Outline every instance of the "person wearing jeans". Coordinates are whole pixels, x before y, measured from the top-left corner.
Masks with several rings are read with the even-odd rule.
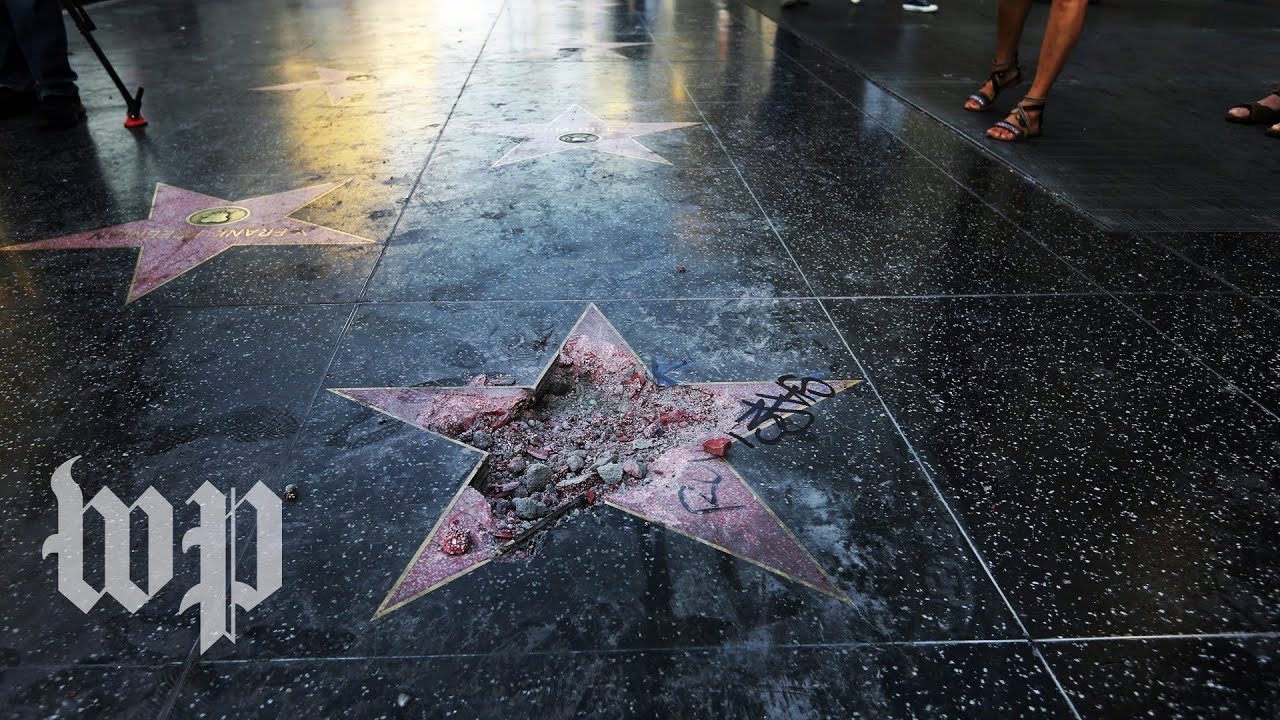
[[[11,117],[39,109],[47,127],[58,129],[74,126],[86,117],[76,84],[77,76],[69,65],[67,39],[60,0],[0,0],[0,117]]]

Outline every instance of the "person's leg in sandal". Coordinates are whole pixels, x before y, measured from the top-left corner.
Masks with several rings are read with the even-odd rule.
[[[1087,0],[1053,0],[1039,59],[1035,78],[1028,94],[1040,105],[1037,112],[1024,111],[1026,118],[1020,117],[1017,107],[1005,118],[1004,123],[1014,124],[1024,119],[1030,123],[1023,135],[1018,135],[999,123],[987,131],[988,137],[998,140],[1015,141],[1040,134],[1043,109],[1043,98],[1047,98],[1051,88],[1062,70],[1081,33],[1087,6]]]
[[[968,110],[977,112],[986,109],[1001,91],[1021,81],[1021,72],[1017,65],[1019,43],[1031,6],[1031,0],[999,0],[997,8],[997,28],[996,51],[992,66],[992,72],[987,81],[976,93],[968,98],[964,107]]]
[[[1229,109],[1226,117],[1226,121],[1244,124],[1273,124],[1280,121],[1280,88],[1276,88],[1270,95],[1253,103],[1238,105]]]

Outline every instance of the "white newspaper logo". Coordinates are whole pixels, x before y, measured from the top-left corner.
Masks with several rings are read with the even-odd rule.
[[[58,505],[58,532],[45,540],[41,557],[58,554],[58,590],[87,614],[105,594],[113,597],[132,614],[155,596],[173,577],[173,510],[171,504],[151,486],[132,504],[127,506],[108,488],[102,488],[87,504],[70,471],[78,456],[59,466],[50,480]],[[206,481],[187,501],[199,508],[199,524],[183,535],[182,552],[199,547],[200,582],[184,594],[177,613],[198,606],[201,654],[223,637],[235,642],[235,606],[250,611],[282,586],[282,501],[260,481],[238,501],[233,488],[230,500]],[[236,579],[236,510],[246,503],[256,512],[256,587]],[[97,511],[104,522],[104,589],[97,591],[84,580],[84,516],[89,509]],[[147,517],[147,590],[142,589],[130,579],[130,515],[136,508]]]

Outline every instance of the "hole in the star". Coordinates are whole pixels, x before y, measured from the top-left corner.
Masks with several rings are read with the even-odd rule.
[[[657,386],[628,349],[584,335],[572,336],[539,386],[539,395],[502,406],[496,404],[459,411],[458,399],[442,398],[440,407],[424,411],[423,417],[434,418],[431,429],[489,453],[484,466],[471,483],[478,496],[468,510],[447,518],[436,541],[437,551],[447,555],[468,553],[473,539],[510,557],[524,557],[534,551],[532,542],[561,520],[600,503],[611,494],[645,485],[658,479],[689,483],[703,494],[689,496],[697,513],[715,505],[716,495],[702,486],[715,477],[710,467],[673,465],[662,458],[675,449],[714,459],[700,451],[704,440],[719,433],[717,427],[740,412],[732,399],[689,386]],[[472,384],[491,386],[488,376],[479,376]]]
[[[356,74],[345,77],[347,81],[359,82],[363,82],[368,81],[373,79],[373,75],[363,74]]]
[[[251,213],[247,208],[235,206],[220,206],[203,209],[195,212],[186,217],[186,222],[191,225],[201,227],[226,225],[240,222],[248,218]]]
[[[569,144],[583,144],[596,142],[600,139],[598,135],[585,132],[574,132],[559,136],[559,141]]]

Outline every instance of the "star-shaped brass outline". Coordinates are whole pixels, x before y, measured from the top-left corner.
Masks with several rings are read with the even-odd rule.
[[[326,388],[332,393],[370,409],[393,418],[481,455],[410,560],[372,617],[376,620],[488,564],[497,554],[484,559],[410,596],[393,603],[393,598],[412,570],[417,566],[419,558],[430,548],[447,519],[453,516],[456,505],[487,463],[490,453],[388,412],[349,394],[355,391],[421,390],[425,388],[370,387],[366,388]],[[705,539],[680,530],[658,520],[612,502],[605,495],[603,503],[653,524],[699,542],[840,601],[849,602],[849,598],[834,582],[812,555],[726,457],[723,463],[768,513],[834,588],[833,592]],[[641,357],[598,307],[592,302],[578,319],[550,357],[534,384],[496,387],[490,389],[501,391],[528,391],[534,398],[538,397],[566,344],[592,312],[596,313],[617,337],[639,366],[645,368],[646,381],[655,382]],[[683,386],[767,384],[774,380],[721,382],[678,383]],[[862,380],[829,380],[835,389],[831,397],[859,384]],[[429,390],[477,390],[475,386],[429,386]],[[774,423],[770,422],[760,426],[764,430]]]
[[[49,238],[0,247],[0,252],[49,250],[137,248],[138,252],[124,305],[129,305],[221,255],[234,247],[320,245],[371,245],[377,241],[290,216],[294,213],[348,184],[349,178],[280,192],[228,200],[162,182],[156,183],[145,219]],[[280,219],[348,238],[350,241],[312,242],[277,242],[250,240],[226,242],[221,250],[190,265],[141,293],[135,293],[139,274],[143,268],[145,255],[148,245],[144,239],[138,238],[136,243],[129,243],[59,247],[55,243],[82,236],[89,236],[128,226],[144,224],[154,219],[157,205],[162,189],[176,191],[175,200],[184,196],[205,198],[210,205],[235,206],[278,196],[320,189],[327,188],[294,207],[278,213]]]

